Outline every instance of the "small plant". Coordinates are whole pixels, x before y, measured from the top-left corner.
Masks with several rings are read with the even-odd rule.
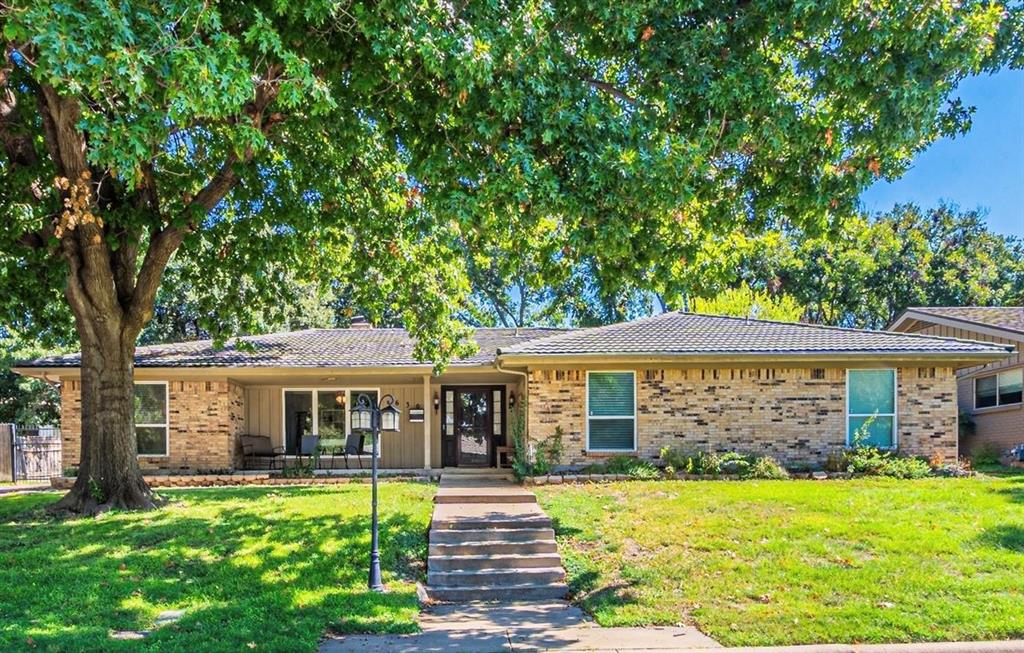
[[[88,479],[88,489],[90,497],[99,504],[103,504],[105,502],[106,498],[105,494],[100,486],[91,475]]]
[[[975,435],[976,431],[976,424],[965,411],[961,410],[958,414],[958,429],[960,438],[965,438]]]
[[[537,443],[531,447],[525,431],[525,421],[521,409],[516,409],[513,413],[510,424],[512,445],[513,448],[511,466],[513,473],[518,480],[530,476],[541,476],[546,475],[561,462],[563,447],[563,438],[564,432],[561,426],[556,426],[554,434]]]
[[[974,467],[996,465],[1000,463],[1000,451],[998,447],[990,443],[985,443],[973,449],[971,457]]]
[[[687,469],[688,473],[703,475],[718,475],[721,471],[720,457],[715,452],[700,452],[689,458]]]
[[[847,472],[850,464],[848,451],[836,451],[828,453],[824,466],[825,471],[834,473],[841,472]]]
[[[755,459],[749,468],[749,478],[758,479],[780,480],[789,478],[789,474],[783,466],[771,456],[763,456]]]
[[[310,460],[283,467],[281,471],[281,476],[287,478],[311,478],[315,476],[314,472],[316,468],[316,464],[315,460]]]
[[[686,455],[682,451],[666,446],[661,449],[659,453],[659,458],[666,464],[666,471],[670,466],[673,470],[680,471],[686,471],[689,467],[690,456]]]
[[[720,473],[734,475],[744,476],[748,475],[751,464],[751,458],[737,452],[728,452],[719,457],[719,467]]]
[[[899,456],[890,451],[884,451],[866,444],[868,437],[868,428],[873,420],[869,418],[861,427],[856,430],[852,437],[853,446],[847,454],[848,471],[852,473],[908,479],[913,478],[921,478],[931,473],[931,467],[926,461],[916,458]]]
[[[73,466],[62,469],[62,476],[67,477],[77,477],[80,469],[76,466]]]
[[[648,480],[657,478],[660,476],[658,468],[648,461],[640,459],[636,457],[624,455],[610,457],[605,463],[605,467],[607,473],[618,474],[624,474],[635,479]]]

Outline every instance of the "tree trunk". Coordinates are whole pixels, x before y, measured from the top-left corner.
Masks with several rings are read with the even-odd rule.
[[[81,375],[81,453],[78,477],[71,491],[55,505],[54,509],[90,514],[112,509],[148,509],[154,507],[154,496],[142,477],[137,457],[137,445],[134,422],[134,384],[133,363],[136,329],[125,329],[116,318],[76,315],[82,348]]]

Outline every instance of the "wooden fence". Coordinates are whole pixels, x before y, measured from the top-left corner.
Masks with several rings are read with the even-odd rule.
[[[61,450],[62,444],[59,428],[50,426],[20,426],[12,424],[0,424],[0,479],[17,481],[24,480],[46,480],[61,474]]]

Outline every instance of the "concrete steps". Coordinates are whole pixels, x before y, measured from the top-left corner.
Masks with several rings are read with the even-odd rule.
[[[546,600],[564,597],[568,590],[550,519],[541,510],[533,494],[503,478],[488,478],[479,473],[446,474],[442,476],[435,503],[429,541],[427,592],[433,600],[456,602],[509,600]]]
[[[553,539],[535,539],[531,540],[509,541],[465,541],[453,543],[435,543],[430,545],[429,555],[446,556],[499,555],[514,554],[536,554],[557,553],[557,546]]]

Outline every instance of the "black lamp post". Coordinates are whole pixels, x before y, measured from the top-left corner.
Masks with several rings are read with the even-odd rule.
[[[378,592],[384,591],[381,575],[378,544],[378,504],[377,495],[379,435],[382,430],[395,432],[399,431],[399,421],[400,411],[395,405],[395,398],[389,394],[384,396],[378,402],[365,393],[360,393],[357,398],[353,407],[351,417],[353,430],[366,431],[371,432],[372,442],[372,515],[370,565],[368,585],[371,590]]]

